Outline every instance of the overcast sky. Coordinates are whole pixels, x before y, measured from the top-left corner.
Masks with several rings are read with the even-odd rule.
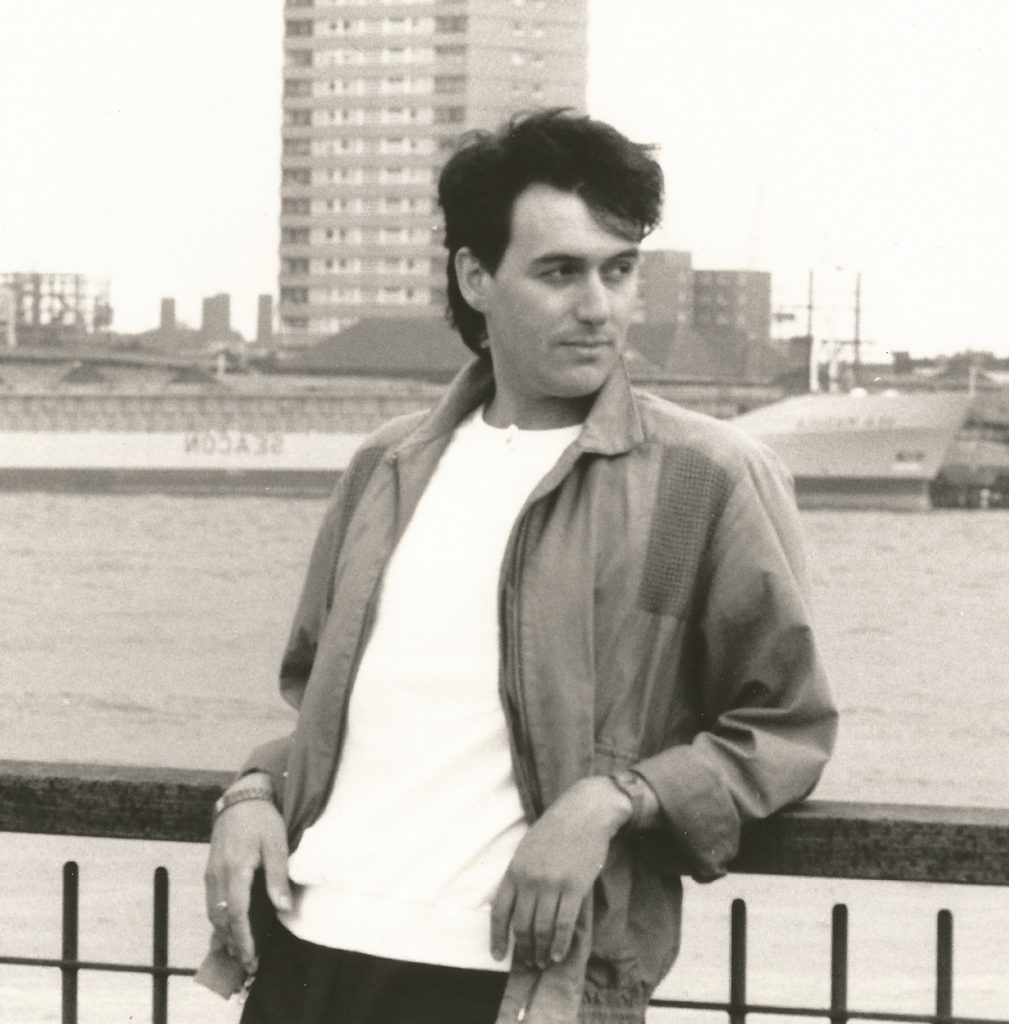
[[[814,267],[820,334],[850,338],[855,273],[862,273],[862,335],[877,343],[876,354],[899,348],[923,354],[973,347],[1009,355],[1009,318],[1006,314],[1009,224],[1009,0],[591,0],[589,109],[640,140],[658,143],[668,180],[668,211],[655,243],[693,252],[695,267],[764,269],[773,273],[775,307],[803,305],[809,270]],[[232,322],[247,335],[254,331],[256,294],[276,290],[282,23],[280,0],[180,0],[158,5],[126,0],[0,0],[0,269],[78,272],[110,279],[117,328],[136,331],[156,324],[160,296],[175,295],[180,317],[198,324],[200,298],[219,291],[232,293]]]

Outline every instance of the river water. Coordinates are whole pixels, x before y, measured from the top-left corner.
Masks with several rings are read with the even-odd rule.
[[[323,503],[317,500],[215,497],[0,494],[0,734],[5,758],[133,763],[232,769],[254,744],[287,730],[292,719],[274,691],[276,668]],[[816,795],[824,798],[1009,807],[1009,622],[1009,519],[1002,513],[804,512],[821,645],[843,718],[838,748]],[[688,892],[686,943],[665,992],[687,998],[724,998],[727,903],[737,894],[751,902],[751,998],[806,1004],[826,998],[829,905],[840,898],[852,904],[852,1006],[929,1012],[935,908],[957,908],[957,1010],[1009,1017],[1009,967],[995,940],[1009,933],[1009,893],[933,886],[732,878]],[[199,892],[202,851],[180,846],[0,836],[0,952],[16,955],[54,955],[58,939],[58,864],[71,855],[82,861],[84,955],[143,960],[149,953],[149,875],[157,863],[169,863],[173,876],[172,961],[193,964],[204,939]],[[45,970],[0,969],[0,1020],[26,1024],[58,1020],[58,976]],[[95,975],[82,984],[82,1020],[106,1023],[147,1017],[150,1003],[143,982]],[[173,1021],[231,1022],[236,1010],[178,980],[172,983]]]

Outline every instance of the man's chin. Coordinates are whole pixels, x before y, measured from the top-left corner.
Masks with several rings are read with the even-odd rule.
[[[582,362],[578,365],[568,367],[554,378],[552,392],[559,398],[568,398],[572,399],[589,397],[599,391],[614,368],[617,360],[611,356],[610,358]]]

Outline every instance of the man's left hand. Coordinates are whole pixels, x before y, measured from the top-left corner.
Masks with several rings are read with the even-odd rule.
[[[561,961],[568,955],[579,910],[604,865],[613,836],[632,817],[631,801],[608,778],[601,776],[582,779],[567,790],[526,833],[515,854],[493,901],[491,924],[491,952],[496,959],[503,959],[507,953],[509,930],[515,935],[515,957],[529,965],[544,968],[550,963]]]

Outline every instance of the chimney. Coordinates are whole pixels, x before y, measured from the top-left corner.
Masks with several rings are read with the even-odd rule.
[[[174,298],[166,297],[161,299],[160,318],[160,330],[173,330],[176,326],[176,315],[175,302]]]
[[[221,293],[203,299],[202,312],[201,333],[206,341],[214,342],[228,340],[230,336],[230,296],[226,293]]]

